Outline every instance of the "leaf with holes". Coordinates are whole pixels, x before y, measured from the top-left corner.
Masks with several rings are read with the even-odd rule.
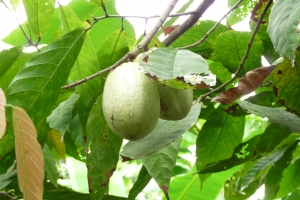
[[[108,126],[105,120],[102,108],[102,95],[98,97],[98,98],[90,113],[88,120],[87,127],[87,137],[88,151],[90,151],[87,155],[87,159],[86,163],[88,171],[88,181],[90,194],[92,199],[102,199],[108,188],[108,184],[111,177],[116,168],[117,163],[119,159],[119,152],[122,143],[122,139],[113,133]]]
[[[27,1],[23,1],[28,21],[29,26],[32,33],[36,38],[40,38],[43,36],[50,26],[54,12],[54,10],[55,0],[25,0]]]
[[[176,163],[176,159],[179,149],[182,138],[179,138],[173,142],[169,144],[165,147],[141,159],[144,165],[148,171],[151,176],[157,183],[164,193],[168,200],[169,198],[168,192],[169,188],[169,184],[172,176],[172,173]]]
[[[84,41],[86,33],[86,29],[76,29],[61,38],[45,48],[28,62],[26,64],[13,79],[6,93],[8,103],[14,105],[23,107],[28,113],[35,124],[42,120],[48,115],[52,108],[52,107],[59,95],[61,86],[66,83],[69,73],[76,59]]]
[[[27,114],[22,108],[18,107],[14,107],[13,112],[13,118],[15,138],[15,150],[16,154],[17,166],[18,178],[19,186],[24,195],[24,199],[37,200],[41,200],[43,195],[44,168],[44,160],[41,147],[37,140],[37,133],[34,125],[30,118]]]
[[[127,143],[124,147],[122,153],[121,151],[121,156],[126,160],[134,159],[138,159],[146,156],[164,147],[175,140],[179,137],[183,135],[197,120],[200,113],[200,104],[196,103],[198,104],[193,105],[188,115],[184,119],[175,121],[171,121],[159,119],[158,123],[154,130],[148,135],[140,140],[136,141],[131,141]]]
[[[243,20],[247,17],[248,17],[251,12],[253,9],[255,5],[255,3],[259,0],[244,0],[238,7],[237,9],[234,9],[226,19],[227,23],[231,26],[237,23],[242,21]],[[239,0],[229,0],[228,3],[228,7],[231,7],[235,5]]]
[[[284,1],[276,1],[272,9],[269,19],[269,23],[267,31],[272,41],[275,48],[276,52],[290,60],[294,60],[294,54],[296,50],[300,43],[300,36],[299,32],[300,32],[299,26],[300,12],[297,11],[300,5],[300,1],[294,0],[286,0]]]
[[[286,59],[281,63],[278,66],[274,71],[272,78],[273,88],[276,96],[279,102],[283,105],[287,107],[292,111],[296,113],[300,113],[300,100],[299,102],[300,90],[299,86],[300,84],[300,53],[296,52],[295,66],[293,68],[291,62],[287,59]]]
[[[164,48],[158,48],[160,49],[155,49],[148,54],[148,60],[147,64],[143,66],[144,73],[149,76],[161,80],[165,84],[179,89],[186,88],[205,88],[215,84],[215,75],[212,74],[208,67],[208,65],[204,59],[199,55],[192,52],[188,50],[180,50]],[[170,85],[170,83],[174,83],[174,81],[174,80],[180,83],[176,84]]]

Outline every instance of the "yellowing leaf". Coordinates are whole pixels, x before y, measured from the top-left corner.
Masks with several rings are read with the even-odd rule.
[[[6,98],[4,93],[2,89],[0,87],[0,139],[4,136],[6,127],[6,121],[5,110],[4,106],[6,105]]]
[[[59,132],[54,129],[51,129],[47,134],[47,140],[50,145],[54,148],[57,153],[61,158],[65,158],[66,149],[64,141],[62,140],[62,136]]]
[[[42,149],[40,145],[37,140],[37,133],[35,127],[33,123],[27,114],[22,108],[18,107],[14,107],[13,112],[13,119],[15,139],[15,148],[17,164],[17,168],[19,185],[20,189],[23,193],[25,200],[41,200],[43,195],[44,166],[44,161],[42,153]]]

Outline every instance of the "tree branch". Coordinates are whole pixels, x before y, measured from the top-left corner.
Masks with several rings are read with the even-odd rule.
[[[134,58],[140,51],[142,49],[147,45],[148,45],[151,40],[154,36],[157,31],[158,31],[169,16],[170,13],[173,9],[178,1],[179,0],[171,0],[171,1],[165,10],[159,18],[156,24],[143,39],[133,50],[129,52],[118,61],[116,63],[109,67],[94,74],[76,82],[62,87],[62,89],[66,89],[74,87],[94,78],[106,72],[110,71],[118,66],[124,62],[129,58]],[[89,29],[91,28],[93,24],[88,28]]]
[[[224,19],[235,9],[240,5],[240,2],[241,4],[243,0],[239,0],[223,17],[205,34],[202,39],[201,38],[198,42],[182,47],[176,49],[185,49],[193,47],[198,45],[204,42],[208,37],[217,27],[222,21]]]
[[[244,55],[240,63],[238,68],[231,79],[224,83],[220,86],[203,95],[200,96],[197,100],[197,102],[200,102],[208,96],[221,89],[225,87],[229,84],[233,82],[238,76],[238,75],[243,68],[244,64],[247,59],[254,40],[257,33],[259,29],[263,19],[267,11],[270,7],[273,2],[273,0],[269,0],[261,15],[259,19],[248,43],[248,46]]]
[[[173,42],[180,36],[196,23],[198,20],[209,7],[213,4],[215,0],[203,0],[203,2],[199,5],[195,11],[199,12],[198,13],[191,16],[183,23],[174,30],[163,42],[163,43],[166,47],[170,45]]]
[[[1,1],[7,9],[11,14],[18,24],[18,25],[22,32],[28,42],[29,46],[33,46],[39,51],[41,50],[36,46],[38,46],[38,42],[39,43],[41,38],[38,38],[38,39],[37,43],[34,43],[30,37],[28,37],[26,33],[16,17],[9,8],[3,0],[1,0]]]

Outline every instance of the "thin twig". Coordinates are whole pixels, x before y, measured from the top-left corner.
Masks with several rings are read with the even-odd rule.
[[[154,36],[157,31],[158,31],[169,16],[170,13],[173,9],[178,1],[179,0],[171,0],[171,1],[167,7],[158,20],[156,24],[150,31],[143,39],[133,50],[129,52],[118,61],[116,63],[109,67],[94,74],[76,82],[62,87],[62,89],[66,89],[74,87],[94,78],[106,72],[110,71],[118,66],[124,62],[129,58],[134,58],[140,51],[142,49],[147,45],[148,45],[151,40]],[[92,25],[88,28],[89,29],[90,29]]]
[[[11,14],[18,24],[18,25],[22,32],[29,44],[29,46],[33,46],[37,48],[38,51],[40,51],[40,50],[37,46],[40,40],[40,38],[39,38],[37,43],[34,43],[30,37],[28,37],[26,33],[16,17],[6,4],[3,0],[1,0],[1,1],[7,9]]]
[[[109,14],[105,12],[105,16],[97,17],[93,17],[93,18],[96,22],[103,19],[108,18],[140,18],[145,19],[158,18],[161,16],[159,15],[143,16],[127,15],[109,15]],[[190,12],[185,12],[173,14],[171,14],[167,17],[178,17],[186,15],[192,15],[201,13],[198,11],[188,11]]]
[[[6,196],[11,199],[14,200],[18,198],[16,197],[11,196],[6,192],[0,191],[0,195],[2,195]]]
[[[197,7],[195,11],[199,13],[192,15],[183,23],[179,26],[165,39],[164,38],[163,44],[167,47],[173,42],[180,36],[196,23],[198,20],[209,7],[213,4],[215,0],[203,0],[201,4]]]
[[[259,29],[263,19],[268,10],[273,2],[273,0],[269,0],[261,15],[259,19],[248,43],[248,46],[244,55],[240,63],[238,68],[231,79],[224,83],[220,86],[203,95],[200,96],[197,100],[197,102],[200,102],[208,96],[221,89],[225,87],[229,84],[233,82],[238,76],[238,75],[243,68],[244,64],[247,59],[254,40],[257,33]]]
[[[198,42],[182,47],[176,49],[185,49],[193,47],[198,45],[204,42],[208,37],[217,27],[230,13],[240,5],[243,1],[244,0],[239,0],[223,17],[205,34],[201,40],[197,41]]]

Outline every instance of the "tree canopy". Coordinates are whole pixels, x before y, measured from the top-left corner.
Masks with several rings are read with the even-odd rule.
[[[300,37],[300,1],[290,0],[228,0],[228,11],[219,21],[201,20],[202,15],[216,2],[212,0],[204,0],[192,11],[187,11],[193,0],[186,1],[178,10],[173,9],[179,0],[171,0],[159,16],[127,16],[117,13],[115,0],[72,0],[66,7],[53,0],[27,0],[23,2],[27,19],[1,41],[13,46],[0,52],[0,199],[89,199],[101,200],[142,199],[216,199],[237,200],[250,198],[258,189],[264,189],[264,199],[298,199],[300,195],[300,161],[299,156],[300,116],[300,55],[299,51]],[[135,35],[135,27],[129,23],[128,18],[141,18],[145,20],[156,19],[156,25],[142,35]],[[237,31],[232,27],[249,16],[250,31]],[[9,10],[18,8],[20,1],[0,1]],[[190,16],[181,24],[174,23],[178,16]],[[125,63],[135,67],[132,72],[121,70]],[[127,135],[134,134],[142,137],[127,137],[129,141],[122,138],[125,130]],[[156,185],[152,191],[147,189],[154,181]],[[33,46],[34,51],[29,53],[25,50]],[[120,74],[109,76],[113,71]],[[268,63],[263,66],[262,58]],[[225,19],[226,25],[220,24]]]

